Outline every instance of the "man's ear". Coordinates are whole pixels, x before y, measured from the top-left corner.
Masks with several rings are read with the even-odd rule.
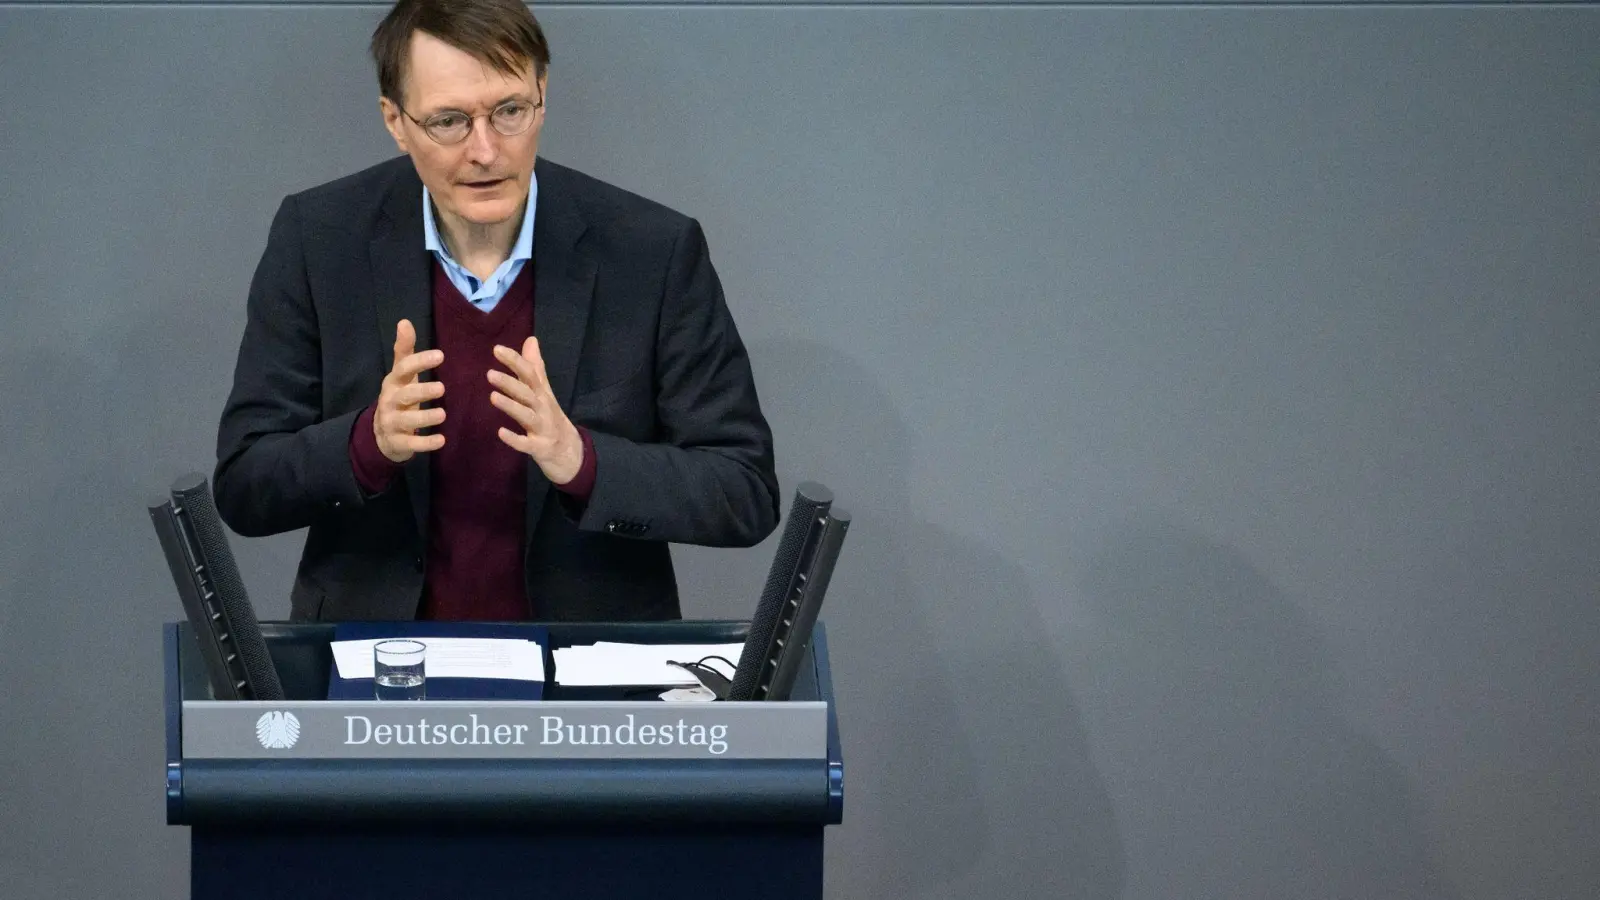
[[[380,96],[380,111],[386,128],[402,153],[409,153],[408,144],[405,133],[403,129],[402,114],[397,104],[393,103],[389,98]]]

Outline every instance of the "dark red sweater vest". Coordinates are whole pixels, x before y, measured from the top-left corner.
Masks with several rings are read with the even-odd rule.
[[[487,371],[506,368],[492,357],[495,344],[521,351],[524,340],[534,332],[533,265],[527,263],[494,309],[486,315],[462,296],[435,260],[433,268],[433,319],[436,343],[445,358],[434,374],[446,387],[439,405],[446,410],[446,420],[435,431],[446,436],[445,446],[432,454],[427,575],[418,619],[511,621],[531,618],[524,580],[525,513],[529,458],[501,441],[497,433],[501,426],[516,427],[508,415],[491,405]]]

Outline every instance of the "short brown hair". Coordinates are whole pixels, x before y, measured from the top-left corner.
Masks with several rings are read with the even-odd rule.
[[[520,75],[531,63],[536,78],[542,78],[551,58],[542,28],[522,0],[399,0],[374,31],[370,50],[377,65],[380,94],[400,104],[413,32],[423,31],[472,56],[504,75]]]

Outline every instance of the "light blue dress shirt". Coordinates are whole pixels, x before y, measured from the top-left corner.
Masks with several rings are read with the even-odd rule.
[[[426,248],[434,253],[450,281],[476,308],[486,313],[491,312],[504,296],[527,262],[532,259],[534,220],[537,196],[537,177],[530,172],[529,196],[520,232],[509,256],[486,280],[481,281],[452,258],[439,235],[428,188],[423,189],[424,238]]]

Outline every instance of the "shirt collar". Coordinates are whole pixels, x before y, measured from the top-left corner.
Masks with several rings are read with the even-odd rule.
[[[529,194],[520,231],[507,261],[527,261],[532,259],[534,219],[537,202],[538,183],[536,173],[529,171]],[[424,240],[426,249],[439,255],[443,259],[456,263],[443,243],[438,230],[428,189],[424,185],[423,192]]]

